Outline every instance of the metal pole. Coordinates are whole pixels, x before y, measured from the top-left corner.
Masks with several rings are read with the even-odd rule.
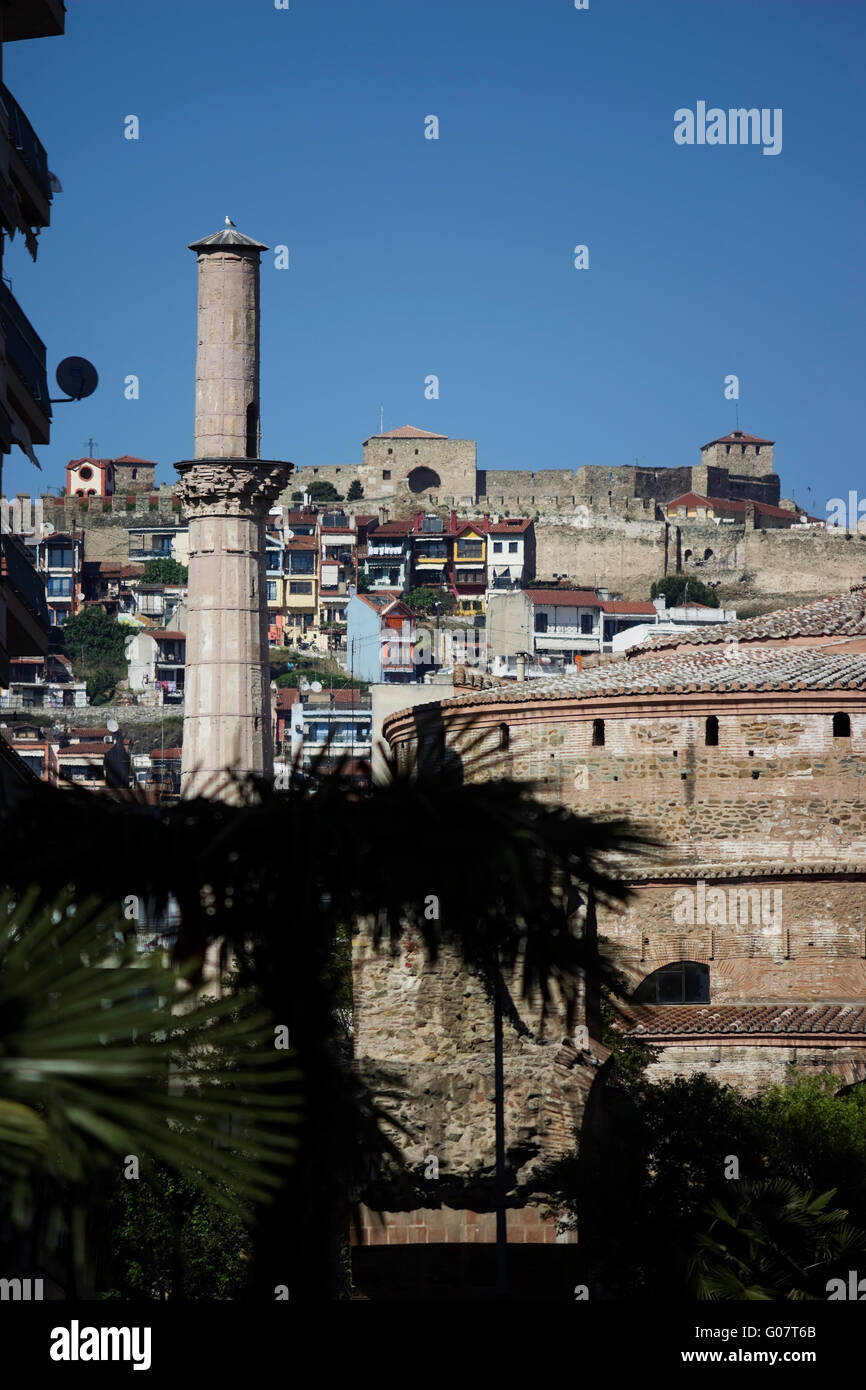
[[[494,1050],[495,1072],[495,1171],[496,1229],[496,1299],[508,1298],[507,1229],[505,1163],[503,1025],[500,971],[497,963],[494,978]]]

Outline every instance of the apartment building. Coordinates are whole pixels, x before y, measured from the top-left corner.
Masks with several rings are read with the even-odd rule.
[[[35,446],[49,443],[52,413],[49,395],[45,345],[4,279],[0,278],[0,486],[3,458],[16,445],[36,463]],[[3,273],[4,242],[20,235],[34,261],[37,255],[39,233],[50,224],[53,193],[60,186],[48,167],[46,151],[16,97],[0,79],[0,277]],[[12,658],[47,654],[49,634],[44,586],[34,574],[27,553],[18,538],[7,531],[0,536],[0,686],[8,686]],[[0,65],[5,44],[64,34],[65,9],[60,0],[5,0],[0,9]],[[4,752],[2,782],[15,778],[14,761]]]

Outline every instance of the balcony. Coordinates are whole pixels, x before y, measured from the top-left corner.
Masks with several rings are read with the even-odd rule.
[[[46,369],[46,348],[4,282],[0,281],[0,325],[6,342],[7,382],[7,398],[10,405],[20,416],[35,444],[48,444],[50,435],[51,410]]]
[[[368,558],[377,557],[389,557],[397,558],[403,556],[405,547],[400,544],[374,544],[368,542],[367,553]]]
[[[28,227],[44,227],[50,223],[50,208],[52,197],[46,152],[23,110],[6,85],[0,82],[0,120],[8,134],[9,175],[19,195],[23,219]]]

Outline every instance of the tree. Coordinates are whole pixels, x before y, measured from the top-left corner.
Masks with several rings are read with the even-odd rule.
[[[715,608],[720,606],[715,590],[694,577],[681,574],[673,574],[653,582],[650,592],[650,599],[664,595],[668,606],[676,606],[686,602],[699,603],[705,606]]]
[[[86,680],[89,698],[93,704],[103,703],[110,697],[118,681],[127,675],[125,643],[128,636],[139,630],[134,626],[117,622],[99,606],[87,607],[68,619],[61,629],[62,649],[71,661],[75,675]]]
[[[434,605],[444,606],[446,595],[445,591],[438,590],[426,585],[422,585],[408,592],[404,596],[405,603],[414,610],[426,615],[434,611]]]
[[[466,966],[487,973],[520,967],[523,993],[539,993],[545,1006],[555,994],[576,1005],[581,967],[598,973],[592,952],[572,929],[566,885],[577,881],[606,901],[620,901],[628,886],[607,868],[608,854],[628,852],[641,843],[622,821],[598,823],[536,799],[528,786],[505,779],[465,782],[451,763],[444,769],[396,769],[363,796],[338,767],[331,774],[295,772],[282,792],[246,780],[242,805],[198,798],[174,808],[118,794],[108,797],[36,783],[0,821],[4,847],[4,878],[26,883],[36,871],[46,893],[68,884],[77,901],[93,894],[113,902],[132,892],[164,904],[171,893],[182,917],[174,956],[192,970],[212,941],[223,940],[238,963],[238,985],[289,1032],[301,1077],[300,1145],[273,1207],[257,1203],[248,1294],[272,1299],[275,1284],[289,1284],[293,1299],[333,1298],[345,1290],[343,1254],[352,1201],[367,1180],[367,1160],[399,1155],[382,1125],[386,1117],[354,1070],[340,1020],[345,1008],[345,972],[336,968],[345,944],[361,923],[370,923],[374,947],[394,946],[412,925],[432,961],[445,946],[455,949]],[[455,825],[471,825],[484,875],[469,875],[453,848]],[[70,818],[103,853],[84,857],[67,834]],[[432,887],[439,899],[439,916],[429,921],[423,907]],[[291,910],[287,910],[285,883],[291,883]]]
[[[346,500],[351,501],[361,500],[364,496],[364,491],[359,479],[354,479],[350,485],[346,495]]]
[[[330,481],[324,480],[315,480],[307,486],[306,490],[312,502],[336,502],[344,500],[342,496]]]
[[[730,1196],[712,1201],[705,1210],[713,1218],[707,1230],[698,1237],[698,1248],[690,1264],[690,1277],[697,1298],[754,1301],[826,1299],[829,1278],[845,1278],[849,1265],[866,1247],[866,1234],[849,1223],[847,1210],[830,1205],[836,1194],[834,1189],[815,1196],[798,1188],[790,1179],[776,1178],[732,1183]]]
[[[175,585],[187,584],[188,580],[188,568],[171,557],[160,557],[148,561],[143,573],[141,582],[149,584],[161,583]]]
[[[120,901],[101,894],[77,895],[73,888],[46,891],[42,885],[4,892],[0,900],[0,1249],[4,1271],[33,1259],[31,1224],[57,1258],[66,1240],[66,1297],[92,1297],[105,1244],[104,1189],[122,1174],[126,1182],[150,1181],[159,1168],[194,1186],[203,1198],[239,1218],[253,1202],[272,1201],[297,1123],[297,1072],[274,1046],[273,1022],[249,992],[222,1000],[189,999],[185,971],[162,963],[161,954],[143,955]],[[102,1252],[94,1234],[103,1229]]]

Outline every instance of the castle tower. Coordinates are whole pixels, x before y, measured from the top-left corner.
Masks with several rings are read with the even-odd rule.
[[[287,484],[292,464],[259,458],[259,260],[266,246],[228,227],[189,246],[198,258],[198,343],[196,369],[195,458],[175,464],[182,478],[178,490],[189,521],[189,566],[182,788],[187,797],[206,791],[232,800],[236,794],[226,782],[226,771],[271,775],[273,762],[268,654],[265,561],[265,524],[269,508]]]

